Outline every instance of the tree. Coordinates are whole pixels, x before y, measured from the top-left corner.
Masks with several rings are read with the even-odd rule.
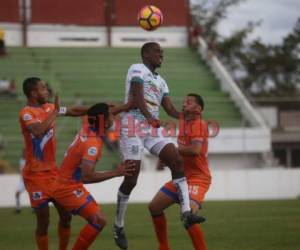
[[[297,95],[297,91],[300,87],[300,52],[300,17],[293,30],[283,40],[281,44],[274,45],[264,44],[258,39],[251,41],[247,40],[248,36],[262,22],[249,22],[246,27],[239,30],[234,33],[229,37],[224,38],[217,32],[217,27],[220,22],[227,17],[229,7],[239,4],[245,0],[218,0],[214,1],[208,0],[201,0],[192,10],[194,21],[200,25],[202,29],[201,35],[208,44],[210,49],[214,51],[227,68],[240,87],[250,95],[272,95],[276,96],[289,95]]]

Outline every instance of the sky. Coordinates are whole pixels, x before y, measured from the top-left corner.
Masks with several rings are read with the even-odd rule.
[[[300,0],[248,0],[232,7],[228,10],[228,17],[220,23],[218,29],[221,35],[226,36],[230,35],[233,31],[246,26],[248,21],[257,21],[261,20],[262,22],[260,26],[255,28],[254,32],[250,37],[250,39],[260,37],[262,41],[266,43],[277,44],[281,42],[284,36],[288,34],[293,28],[300,14]],[[192,2],[196,2],[200,0],[192,0]]]

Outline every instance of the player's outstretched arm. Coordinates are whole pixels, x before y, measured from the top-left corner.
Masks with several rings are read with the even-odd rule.
[[[177,119],[179,119],[180,113],[175,107],[172,102],[170,96],[164,96],[162,100],[162,106],[168,115]]]
[[[121,105],[116,106],[112,105],[110,105],[110,110],[113,115],[116,115],[122,112],[128,112],[129,110],[134,108],[135,107],[133,101],[129,101],[128,103]]]
[[[81,174],[83,183],[95,183],[104,181],[115,177],[122,176],[131,176],[135,170],[134,166],[135,166],[134,162],[132,161],[128,161],[124,163],[121,163],[116,169],[109,171],[102,172],[98,171],[94,171],[95,166],[95,162],[88,161],[83,159],[81,167]]]
[[[70,116],[75,117],[82,116],[87,114],[88,107],[80,106],[74,106],[70,107],[65,107],[65,112],[63,109],[64,107],[61,107],[61,112],[64,113],[65,116]]]

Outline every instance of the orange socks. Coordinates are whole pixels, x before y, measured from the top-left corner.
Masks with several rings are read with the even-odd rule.
[[[48,235],[41,235],[43,236],[36,235],[36,240],[38,248],[38,250],[48,250]]]
[[[187,230],[191,239],[193,243],[194,249],[197,250],[207,250],[205,242],[204,235],[199,224],[194,224]]]
[[[81,231],[79,235],[73,248],[73,250],[86,250],[93,242],[96,238],[98,234],[101,230],[96,229],[96,228],[89,224],[87,224]]]
[[[164,213],[160,214],[162,215],[156,216],[152,216],[152,220],[154,225],[155,230],[157,239],[159,243],[159,250],[169,250],[169,247],[167,235],[167,224],[166,219]]]
[[[58,229],[59,245],[59,250],[67,250],[67,248],[69,241],[70,237],[71,229],[70,227],[66,228],[59,225],[58,224]]]

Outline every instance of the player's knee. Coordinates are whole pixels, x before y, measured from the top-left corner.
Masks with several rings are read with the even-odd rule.
[[[159,208],[158,208],[156,204],[154,202],[150,202],[148,206],[148,209],[151,215],[151,216],[155,217],[160,215],[164,212]]]
[[[172,159],[169,166],[170,166],[172,172],[182,172],[183,170],[183,163],[181,158],[179,157],[175,157],[177,158]]]
[[[95,214],[93,215],[88,218],[88,222],[96,228],[99,228],[97,229],[101,230],[106,226],[107,220],[105,216],[100,214]]]
[[[128,189],[132,189],[136,186],[137,182],[137,178],[129,178],[124,181],[124,186]]]
[[[156,206],[153,202],[150,202],[148,206],[148,209],[151,215],[152,216],[153,216],[157,215],[161,213],[162,212],[158,210]]]
[[[100,228],[104,228],[105,227],[107,222],[106,218],[102,217],[99,217],[98,220],[98,224],[102,227]]]

